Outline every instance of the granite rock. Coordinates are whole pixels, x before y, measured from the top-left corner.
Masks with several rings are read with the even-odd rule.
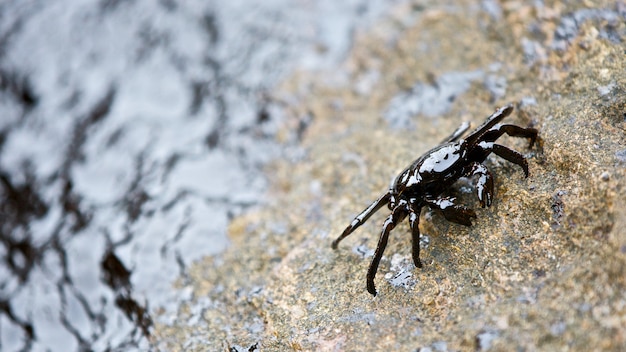
[[[470,350],[624,350],[626,346],[626,134],[626,4],[608,1],[563,3],[552,1],[533,3],[421,2],[399,6],[392,16],[366,32],[357,33],[353,49],[342,65],[328,72],[303,72],[285,81],[274,98],[285,102],[286,130],[302,127],[303,149],[291,160],[278,160],[266,169],[273,186],[267,206],[235,218],[229,227],[230,245],[222,254],[202,259],[176,285],[191,292],[189,301],[181,306],[176,321],[158,325],[153,338],[156,345],[168,350],[269,350],[372,351],[388,350],[425,351]],[[391,177],[467,120],[477,125],[497,107],[512,102],[517,107],[507,122],[539,128],[540,143],[529,149],[525,140],[505,137],[498,141],[523,153],[529,161],[530,175],[527,179],[518,167],[494,156],[485,162],[495,176],[495,197],[492,207],[480,209],[471,180],[459,181],[450,191],[479,215],[470,228],[450,223],[438,215],[425,210],[420,223],[423,236],[422,269],[412,267],[408,223],[400,224],[392,234],[376,278],[379,294],[373,298],[365,289],[365,275],[385,214],[383,209],[333,251],[329,244],[360,211],[385,190]],[[446,109],[429,109],[437,115],[418,113],[400,130],[383,116],[391,101],[413,89],[426,89],[430,94],[415,94],[416,99],[436,102],[437,82],[465,72],[482,72],[456,95],[449,96]],[[489,87],[497,81],[497,95]]]

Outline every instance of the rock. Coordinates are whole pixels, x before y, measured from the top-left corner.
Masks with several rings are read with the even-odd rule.
[[[358,36],[350,56],[339,70],[351,80],[339,85],[330,78],[337,72],[298,75],[285,83],[281,91],[294,96],[286,110],[290,116],[312,115],[303,140],[306,155],[297,161],[277,161],[268,172],[274,186],[268,206],[235,219],[230,227],[231,246],[223,253],[197,263],[179,286],[192,289],[194,298],[182,308],[176,322],[157,325],[153,341],[163,349],[308,350],[376,351],[385,350],[624,350],[626,343],[626,173],[621,157],[625,146],[626,73],[624,4],[596,2],[596,11],[585,11],[577,5],[504,3],[500,16],[492,16],[494,2],[487,11],[465,2],[443,5],[400,7],[394,17]],[[392,233],[376,279],[379,294],[373,298],[365,289],[365,274],[387,209],[383,209],[333,251],[329,244],[357,214],[386,189],[390,179],[406,165],[452,132],[463,120],[479,123],[496,108],[512,101],[518,108],[506,122],[538,127],[540,142],[529,150],[525,140],[503,137],[499,142],[520,151],[529,159],[530,175],[527,179],[518,167],[493,156],[486,163],[495,177],[495,195],[492,207],[480,209],[471,182],[459,182],[451,191],[479,215],[471,228],[457,225],[427,211],[422,215],[421,230],[430,242],[422,251],[423,269],[411,268],[409,226],[403,222]],[[484,82],[472,82],[471,88],[452,98],[453,104],[438,117],[414,115],[415,130],[394,130],[382,116],[390,101],[421,82],[436,82],[447,73],[481,69],[507,91],[494,102]],[[378,72],[378,85],[367,96],[354,91],[351,84],[373,71]],[[524,46],[529,39],[545,54],[528,64]]]

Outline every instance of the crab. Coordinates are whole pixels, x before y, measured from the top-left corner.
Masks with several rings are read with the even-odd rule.
[[[457,205],[455,197],[443,195],[456,181],[463,177],[477,177],[476,191],[481,207],[489,207],[492,203],[494,188],[493,175],[483,163],[491,153],[521,167],[526,177],[529,176],[528,163],[522,154],[494,142],[504,134],[514,137],[529,138],[529,149],[537,140],[538,130],[531,127],[525,128],[515,125],[498,123],[513,111],[513,105],[509,104],[498,109],[482,124],[464,138],[461,138],[470,127],[469,123],[464,123],[439,145],[418,158],[393,179],[388,190],[358,215],[336,240],[332,241],[332,248],[337,249],[339,242],[348,236],[364,223],[376,212],[386,205],[392,211],[384,222],[375,252],[367,273],[367,291],[375,297],[377,293],[374,280],[381,259],[387,244],[389,235],[396,225],[408,216],[412,237],[412,258],[415,266],[421,269],[419,220],[421,209],[425,206],[443,215],[448,221],[467,226],[472,226],[471,218],[476,218],[476,214],[473,210],[462,205]]]

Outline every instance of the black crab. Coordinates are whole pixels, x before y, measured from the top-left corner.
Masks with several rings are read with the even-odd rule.
[[[388,240],[389,234],[398,223],[408,216],[412,237],[412,257],[416,267],[422,267],[419,255],[420,247],[419,217],[422,208],[426,206],[440,213],[449,221],[471,227],[471,219],[477,217],[473,210],[464,206],[455,204],[455,198],[441,195],[461,177],[478,176],[476,189],[479,202],[483,208],[491,205],[494,191],[493,175],[483,163],[488,156],[493,153],[521,167],[526,177],[529,176],[528,163],[522,154],[494,142],[505,133],[510,136],[528,138],[532,147],[537,138],[538,130],[534,128],[524,128],[510,124],[498,124],[513,111],[513,106],[509,104],[496,110],[485,122],[464,138],[461,138],[469,128],[469,122],[462,125],[438,146],[425,153],[400,173],[391,183],[389,190],[361,212],[332,244],[332,249],[337,249],[338,243],[354,231],[385,205],[392,211],[384,222],[382,231],[372,260],[367,273],[367,291],[375,297],[376,293],[374,278]]]

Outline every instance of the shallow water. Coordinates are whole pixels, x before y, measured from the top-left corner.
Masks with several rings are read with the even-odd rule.
[[[0,3],[0,257],[0,350],[7,351],[131,350],[148,348],[153,312],[160,310],[165,321],[185,296],[171,288],[172,282],[186,271],[189,264],[200,257],[221,252],[228,244],[226,229],[229,219],[263,202],[266,180],[260,170],[268,161],[285,155],[285,150],[298,145],[297,137],[280,146],[274,138],[284,119],[279,105],[271,99],[272,88],[294,69],[324,69],[338,64],[350,48],[353,31],[378,19],[393,5],[389,1],[266,1],[261,4],[248,0],[222,2],[188,1],[30,1],[16,0]]]

